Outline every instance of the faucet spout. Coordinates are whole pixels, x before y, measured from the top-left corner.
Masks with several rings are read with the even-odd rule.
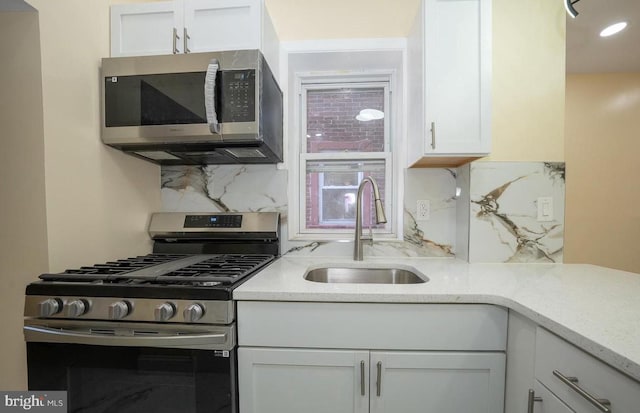
[[[369,176],[362,180],[358,188],[356,206],[356,220],[354,246],[354,260],[359,261],[363,261],[363,251],[362,240],[369,240],[373,241],[372,236],[368,237],[363,237],[362,232],[362,215],[361,211],[362,207],[362,199],[364,188],[367,182],[371,184],[373,191],[375,210],[376,224],[385,223],[387,222],[377,183],[373,177]],[[370,225],[369,228],[371,230]]]

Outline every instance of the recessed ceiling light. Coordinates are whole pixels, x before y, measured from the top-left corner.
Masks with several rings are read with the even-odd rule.
[[[607,27],[600,32],[600,36],[602,37],[606,37],[611,36],[625,29],[628,23],[624,22],[620,22],[611,25]]]

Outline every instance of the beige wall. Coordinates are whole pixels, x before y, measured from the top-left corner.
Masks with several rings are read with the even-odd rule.
[[[493,64],[492,151],[489,160],[496,161],[564,161],[565,41],[566,14],[562,1],[532,0],[493,0]]]
[[[146,231],[149,213],[160,209],[160,186],[159,167],[124,154],[103,145],[100,140],[99,85],[100,59],[109,55],[109,1],[59,0],[29,0],[30,4],[39,10],[40,23],[43,84],[47,206],[50,271],[59,271],[70,267],[149,252],[150,244]]]
[[[0,389],[26,389],[26,368],[23,335],[21,330],[25,285],[42,273],[149,252],[151,244],[145,231],[150,212],[160,209],[160,179],[158,166],[138,160],[106,147],[100,143],[99,82],[100,59],[109,54],[109,2],[105,0],[86,1],[82,0],[29,0],[39,13],[0,13],[0,34],[4,40],[1,49],[3,61],[0,67],[1,104],[0,119],[3,148],[0,152],[0,199],[2,203],[0,246],[0,275],[3,279],[3,292],[0,298],[3,321],[3,337],[0,347]]]
[[[21,390],[26,388],[25,347],[22,335],[22,320],[25,285],[48,268],[45,198],[45,178],[42,103],[38,18],[36,12],[0,12],[0,33],[4,41],[0,42],[0,53],[2,60],[0,67],[0,139],[2,146],[0,153],[0,275],[2,286],[0,305],[2,336],[0,344],[0,390]]]
[[[590,263],[640,273],[640,207],[640,161],[640,73],[627,74],[568,75],[566,95],[566,153],[567,175],[565,234],[565,263]]]
[[[285,0],[265,0],[265,3],[281,41],[290,41],[324,39],[365,38],[406,37],[418,10],[420,0],[335,0],[313,1]]]
[[[565,25],[566,13],[561,1],[521,0],[493,0],[493,61],[492,156],[486,159],[497,161],[564,161]],[[266,0],[266,4],[281,40],[286,41],[345,38],[406,37],[419,7],[418,0],[379,0],[374,2],[362,0],[328,0],[317,2],[282,0]]]

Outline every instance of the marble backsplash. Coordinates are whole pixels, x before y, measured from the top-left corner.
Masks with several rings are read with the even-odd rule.
[[[469,193],[470,201],[465,207],[469,209],[468,230],[468,262],[563,262],[564,209],[565,195],[565,163],[535,162],[476,162],[462,168],[469,168]],[[538,217],[538,203],[541,198],[552,198],[551,219],[542,221]]]
[[[278,211],[281,215],[282,252],[293,255],[336,256],[350,256],[353,247],[345,247],[345,243],[336,241],[288,240],[287,170],[278,170],[274,165],[217,165],[204,167],[194,166],[166,166],[162,168],[161,190],[163,210],[189,212]],[[372,246],[365,245],[365,256],[405,256],[454,257],[455,229],[455,170],[443,169],[412,169],[405,172],[405,198],[403,208],[403,240],[378,241]],[[431,203],[431,219],[427,221],[415,221],[417,199],[428,199]]]
[[[474,262],[562,262],[564,215],[564,164],[536,162],[476,162],[459,168],[409,169],[404,171],[404,193],[402,219],[402,240],[377,240],[373,246],[365,246],[365,256],[457,257]],[[201,212],[276,211],[281,213],[282,253],[293,255],[334,256],[351,256],[353,244],[335,241],[290,240],[288,229],[288,174],[274,165],[216,165],[212,166],[166,166],[162,168],[162,203],[164,211]],[[539,197],[553,197],[555,220],[549,222],[536,222],[536,202]],[[416,200],[430,200],[431,218],[425,222],[416,220]],[[457,187],[462,192],[456,197]]]

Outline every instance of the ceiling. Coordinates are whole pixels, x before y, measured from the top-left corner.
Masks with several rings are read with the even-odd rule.
[[[581,0],[573,5],[579,14],[575,19],[567,15],[567,43],[566,70],[570,73],[636,72],[640,72],[640,0]],[[618,34],[607,38],[601,38],[598,33],[608,25],[625,20],[628,24],[627,28]]]

